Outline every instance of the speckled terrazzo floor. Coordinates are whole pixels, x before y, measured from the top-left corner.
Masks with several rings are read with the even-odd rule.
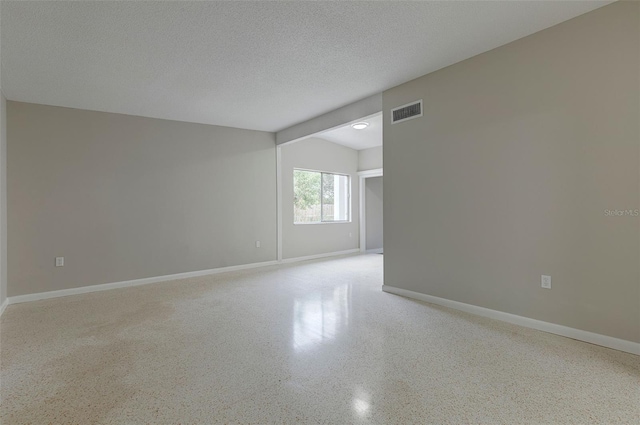
[[[640,424],[640,357],[388,294],[381,291],[383,256],[372,254],[250,270],[9,306],[1,318],[0,376],[1,424],[161,424],[270,423],[477,424]]]

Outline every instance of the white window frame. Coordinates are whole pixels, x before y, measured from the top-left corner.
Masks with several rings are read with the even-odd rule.
[[[302,171],[320,173],[321,175],[320,198],[321,221],[311,222],[295,222],[295,211],[294,209],[293,220],[294,225],[300,225],[337,224],[352,223],[352,208],[351,204],[352,182],[351,175],[343,173],[300,168],[294,167],[293,170],[293,175],[297,171]],[[347,197],[347,214],[348,218],[345,220],[329,220],[325,221],[322,216],[323,212],[323,192],[322,194],[323,187],[322,183],[324,174],[343,176],[347,178],[347,186],[348,190]],[[295,192],[295,179],[292,175],[292,186]],[[295,204],[291,206],[295,208]]]

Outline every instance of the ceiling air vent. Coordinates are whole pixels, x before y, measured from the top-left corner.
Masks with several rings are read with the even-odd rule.
[[[414,102],[395,108],[391,110],[392,120],[392,124],[398,123],[404,121],[411,119],[420,117],[423,115],[422,110],[422,99]]]

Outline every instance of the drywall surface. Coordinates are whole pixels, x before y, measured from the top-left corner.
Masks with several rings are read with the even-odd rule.
[[[4,303],[7,297],[7,223],[6,219],[7,215],[7,203],[6,162],[7,130],[6,119],[7,109],[6,100],[0,89],[0,306]]]
[[[640,93],[640,3],[617,2],[520,40],[388,90],[382,95],[386,121],[391,108],[419,99],[424,99],[424,117],[384,127],[384,178],[385,284],[414,291],[632,341],[640,342],[640,227],[639,223]],[[552,276],[552,290],[541,289],[541,275]]]
[[[363,149],[358,151],[358,170],[362,171],[374,169],[379,169],[383,168],[383,146],[378,146],[373,148]]]
[[[366,236],[366,249],[370,250],[383,248],[383,177],[371,177],[365,179],[365,196],[366,208],[365,212]]]
[[[380,112],[382,107],[382,94],[378,93],[314,118],[281,130],[276,133],[276,139],[278,145],[293,141],[324,131],[343,125],[351,121],[357,120],[363,117],[375,114]]]
[[[339,145],[317,138],[310,138],[302,141],[282,146],[281,157],[282,189],[282,235],[283,259],[293,258],[348,250],[358,248],[359,235],[358,182],[357,170],[358,162],[358,155],[356,150]],[[295,168],[319,171],[331,172],[350,175],[351,185],[351,223],[294,224],[293,193],[293,172]]]
[[[276,173],[275,135],[271,133],[14,102],[8,103],[8,295],[12,296],[267,261],[276,259]],[[54,267],[54,257],[65,257],[65,267]],[[261,248],[256,248],[255,240],[261,240]]]

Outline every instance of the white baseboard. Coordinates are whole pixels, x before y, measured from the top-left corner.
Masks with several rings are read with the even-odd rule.
[[[283,259],[281,262],[284,263],[289,263],[303,261],[311,260],[329,257],[359,253],[361,249],[357,248],[353,249],[341,251],[326,253],[319,254],[307,256]]]
[[[473,314],[503,321],[522,326],[602,346],[638,355],[640,355],[640,343],[625,340],[551,323],[503,312],[469,304],[446,299],[424,294],[387,285],[383,285],[382,289],[386,292],[435,304],[451,308]]]
[[[364,252],[371,254],[376,253],[374,254],[379,254],[383,253],[383,248],[379,248],[375,249],[369,249]]]
[[[0,317],[5,310],[9,303],[9,299],[8,298],[4,298],[6,299],[0,305]]]
[[[281,263],[289,263],[341,255],[353,254],[359,252],[358,248],[349,250],[320,254],[309,256],[286,259],[279,262],[275,260],[271,261],[226,267],[160,276],[110,283],[86,286],[74,288],[8,297],[0,308],[0,315],[7,305],[22,303],[47,299],[88,293],[108,290],[149,284],[209,275],[268,266],[275,265]]]
[[[8,305],[20,303],[74,295],[108,290],[120,288],[129,287],[174,280],[210,275],[227,272],[256,268],[278,264],[276,260],[264,262],[210,269],[192,272],[188,272],[162,276],[145,278],[111,283],[86,286],[74,288],[9,297],[3,305]]]

